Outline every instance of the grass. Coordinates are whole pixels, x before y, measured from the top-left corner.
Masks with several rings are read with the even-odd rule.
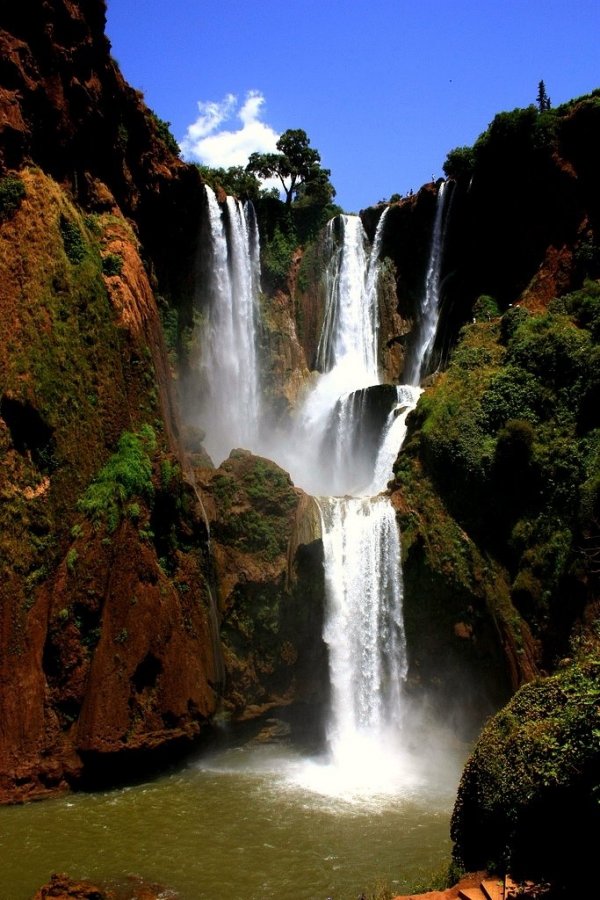
[[[131,518],[138,519],[140,511],[138,504],[127,504],[133,497],[142,497],[148,500],[152,499],[154,492],[152,480],[152,461],[151,456],[156,450],[156,436],[151,426],[145,425],[136,433],[125,432],[120,438],[115,452],[96,476],[77,505],[78,510],[83,513],[97,526],[104,523],[109,533],[113,533],[126,512]]]

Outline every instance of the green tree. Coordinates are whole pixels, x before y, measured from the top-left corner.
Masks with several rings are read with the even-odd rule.
[[[262,178],[279,178],[286,197],[286,206],[290,205],[294,196],[298,194],[301,187],[303,196],[309,198],[313,197],[317,202],[321,202],[326,195],[328,203],[336,193],[329,181],[330,170],[322,168],[320,164],[320,153],[314,148],[310,147],[310,142],[306,132],[300,129],[289,129],[282,134],[276,144],[279,153],[251,153],[246,170]]]
[[[547,95],[545,85],[543,80],[541,80],[538,85],[538,93],[536,99],[540,113],[549,110],[551,107],[551,103],[550,99]]]
[[[252,174],[241,166],[234,166],[227,169],[221,168],[213,168],[203,165],[197,165],[205,182],[214,190],[221,188],[228,194],[236,197],[241,200],[249,200],[255,203],[262,192],[259,180]]]

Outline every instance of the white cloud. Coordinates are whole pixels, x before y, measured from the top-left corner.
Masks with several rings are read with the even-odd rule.
[[[259,91],[253,90],[247,93],[243,103],[240,108],[236,95],[229,94],[220,102],[198,102],[200,114],[194,123],[189,126],[180,147],[184,155],[212,167],[245,166],[251,152],[275,152],[279,134],[260,119],[265,101],[264,97]],[[241,126],[236,130],[220,129],[220,126],[235,118],[239,119]]]

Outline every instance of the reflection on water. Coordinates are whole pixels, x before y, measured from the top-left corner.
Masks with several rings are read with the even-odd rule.
[[[322,760],[308,760],[282,747],[230,749],[191,763],[186,768],[146,784],[103,793],[71,795],[46,802],[0,809],[0,869],[2,873],[2,897],[6,900],[27,900],[54,870],[92,879],[119,879],[131,872],[174,888],[184,900],[304,900],[348,900],[373,887],[377,879],[384,879],[399,891],[424,872],[437,868],[449,854],[448,821],[459,773],[458,764],[449,772],[446,766],[436,785],[435,771],[423,772],[405,762],[401,766],[407,777],[391,786],[349,785]]]

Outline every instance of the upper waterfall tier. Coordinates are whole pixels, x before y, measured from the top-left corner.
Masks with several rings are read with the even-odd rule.
[[[446,224],[445,208],[448,189],[447,183],[443,182],[439,188],[431,240],[429,258],[420,312],[416,327],[416,335],[412,345],[405,371],[405,381],[411,385],[418,385],[426,374],[431,358],[438,325],[440,306],[440,283]]]
[[[252,206],[228,196],[224,209],[219,204],[212,189],[206,186],[210,236],[208,271],[208,297],[204,308],[198,311],[197,358],[192,360],[200,375],[197,394],[198,424],[206,430],[206,449],[217,464],[234,448],[257,449],[261,409],[256,343],[260,278],[259,236]]]

